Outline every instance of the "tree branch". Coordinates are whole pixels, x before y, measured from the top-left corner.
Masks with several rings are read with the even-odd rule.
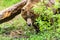
[[[21,12],[21,8],[25,5],[27,1],[26,0],[22,0],[22,1],[12,6],[1,11],[0,12],[0,20],[1,20],[12,15],[16,13]]]

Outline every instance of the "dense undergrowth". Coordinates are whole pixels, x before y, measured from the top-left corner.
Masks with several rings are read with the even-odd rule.
[[[0,24],[0,32],[1,36],[0,34],[0,40],[60,40],[60,15],[57,9],[57,14],[55,16],[51,8],[50,7],[46,8],[47,7],[43,4],[45,3],[38,3],[31,9],[34,10],[35,13],[39,14],[39,17],[35,20],[38,21],[34,23],[38,23],[39,27],[41,32],[37,34],[36,35],[34,31],[34,34],[32,29],[32,32],[29,32],[30,30],[29,31],[30,27],[26,26],[26,24],[22,17],[19,15],[15,18],[11,20],[8,22],[7,22]],[[26,38],[21,37],[23,38],[12,38],[7,36],[3,36],[3,34],[7,31],[16,30],[20,28],[22,28],[22,31],[23,29],[26,33],[24,34],[30,37]],[[3,0],[2,2],[1,0],[0,9],[1,10],[14,4],[20,1],[21,0]],[[59,4],[58,0],[56,0],[55,5],[53,5],[53,8],[58,9],[60,6],[60,2]],[[53,17],[53,22],[51,24],[51,20]],[[8,30],[4,30],[4,28],[8,28]],[[46,2],[47,4],[47,1]]]
[[[60,26],[60,12],[58,11],[56,13],[55,15],[52,9],[53,7],[54,9],[59,10],[57,9],[60,8],[60,3],[59,2],[55,2],[56,4],[52,6],[52,8],[49,7],[47,8],[45,4],[46,3],[39,3],[36,5],[34,5],[36,6],[31,9],[33,9],[35,13],[39,14],[39,16],[36,20],[37,22],[35,23],[38,23],[41,31],[47,30],[51,30],[55,28],[59,28]]]

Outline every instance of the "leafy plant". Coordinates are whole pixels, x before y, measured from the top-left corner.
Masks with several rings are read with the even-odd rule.
[[[34,10],[35,13],[39,14],[39,16],[36,20],[37,22],[35,23],[38,23],[41,31],[48,30],[46,31],[50,30],[54,30],[55,27],[56,28],[59,24],[60,26],[60,21],[59,23],[60,18],[60,14],[56,13],[56,15],[54,15],[52,8],[48,7],[47,9],[46,6],[44,3],[39,3],[33,7],[32,10]],[[53,5],[53,8],[58,9],[60,7],[59,4],[60,6],[59,2],[55,2],[55,5]],[[56,30],[57,29],[55,29],[55,30]]]

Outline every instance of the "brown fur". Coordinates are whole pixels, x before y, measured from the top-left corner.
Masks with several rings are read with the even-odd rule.
[[[33,23],[35,22],[35,20],[39,15],[38,14],[34,14],[34,12],[28,11],[29,12],[25,12],[20,15],[25,19],[25,20],[28,26],[33,26],[36,31],[37,34],[39,31],[40,31],[38,25]],[[30,24],[32,25],[29,25]]]
[[[40,1],[41,0],[27,0],[27,4],[23,7],[21,11],[21,15],[25,20],[26,21],[28,26],[32,26],[30,25],[34,26],[34,27],[36,31],[37,34],[39,32],[39,28],[35,25],[37,24],[34,24],[35,20],[37,16],[37,14],[33,14],[35,13],[31,11],[31,9],[34,5]]]
[[[24,11],[28,11],[37,3],[41,1],[39,0],[27,0],[27,1],[26,5],[21,9]]]

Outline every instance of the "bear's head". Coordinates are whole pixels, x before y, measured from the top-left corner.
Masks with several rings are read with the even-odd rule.
[[[25,20],[28,26],[34,25],[33,24],[35,20],[38,16],[38,14],[34,14],[34,12],[32,11],[23,11],[21,14],[21,15]]]

